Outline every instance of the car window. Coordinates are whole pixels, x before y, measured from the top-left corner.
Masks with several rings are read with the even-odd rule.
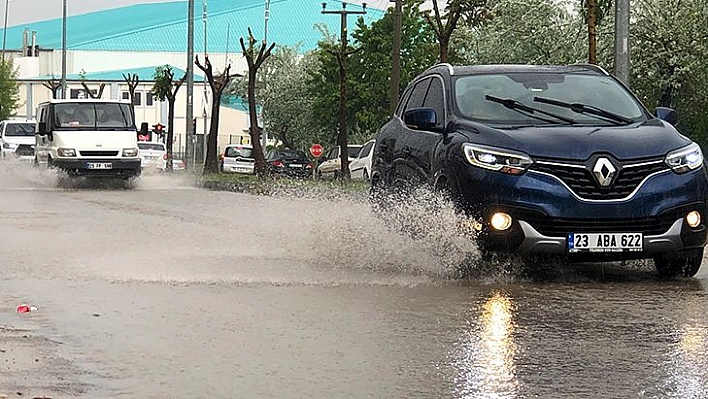
[[[275,152],[271,158],[272,159],[298,159],[305,160],[308,158],[307,157],[304,152],[295,150],[282,150]]]
[[[486,99],[486,95],[518,101],[527,106],[572,119],[580,123],[602,124],[603,121],[590,115],[577,113],[565,108],[535,101],[533,97],[541,97],[569,103],[579,103],[607,110],[630,119],[641,118],[644,114],[642,108],[629,92],[611,77],[584,73],[508,73],[465,76],[457,77],[454,84],[454,96],[456,112],[463,117],[485,121],[533,124],[542,122],[499,104]]]
[[[361,150],[359,154],[359,158],[368,157],[374,145],[374,143],[373,141],[364,145]]]
[[[357,157],[358,154],[361,149],[361,147],[359,146],[354,146],[356,147],[349,146],[347,151],[348,155],[349,158],[353,158]]]
[[[338,158],[338,147],[335,147],[330,150],[326,158],[329,160],[329,159],[333,159]]]
[[[31,123],[7,123],[5,130],[5,136],[12,136],[16,137],[23,136],[34,136],[35,124]]]
[[[429,88],[427,94],[423,103],[423,107],[430,108],[434,109],[436,112],[438,125],[444,124],[445,113],[444,106],[444,102],[443,85],[441,79],[437,78],[431,79]]]
[[[154,143],[138,142],[138,148],[142,150],[143,150],[166,151],[164,145],[159,143]]]
[[[231,146],[226,148],[224,156],[229,157],[239,157],[248,158],[252,157],[252,148],[240,146]]]
[[[403,113],[407,103],[413,90],[412,88],[408,88],[403,94],[403,95],[400,100],[396,110],[396,114],[400,117]]]
[[[418,108],[422,107],[430,84],[431,79],[426,79],[416,83],[416,84],[411,94],[408,102],[405,109],[407,111],[411,109]]]

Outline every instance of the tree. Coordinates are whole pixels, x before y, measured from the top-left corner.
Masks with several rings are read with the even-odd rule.
[[[61,81],[57,79],[52,79],[46,81],[42,83],[43,86],[49,89],[52,93],[52,97],[53,99],[57,99],[59,98],[59,94],[62,87]]]
[[[352,77],[351,84],[350,110],[355,116],[355,128],[362,133],[361,142],[371,138],[375,133],[389,118],[389,92],[392,64],[391,54],[394,23],[394,9],[390,7],[386,14],[380,19],[372,23],[370,27],[365,24],[363,19],[359,19],[352,35],[362,49],[349,62]],[[398,90],[399,94],[412,79],[437,61],[435,35],[419,10],[420,1],[411,2],[407,0],[402,11],[401,28],[401,72]]]
[[[212,91],[212,109],[209,133],[207,144],[207,153],[203,170],[204,174],[219,172],[219,160],[217,155],[218,137],[218,132],[220,109],[221,97],[224,90],[228,85],[233,75],[230,74],[231,65],[229,63],[226,67],[219,75],[215,77],[212,65],[209,60],[208,56],[205,55],[205,61],[203,66],[199,61],[198,55],[195,58],[195,63],[204,73]]]
[[[10,60],[6,60],[4,61],[0,61],[0,120],[4,120],[14,115],[15,110],[18,106],[19,98],[19,87],[17,81],[16,83],[17,72]]]
[[[451,38],[461,20],[465,20],[467,27],[474,27],[481,23],[485,15],[485,7],[488,0],[450,0],[445,8],[445,13],[442,14],[437,0],[432,0],[433,10],[432,17],[429,11],[425,13],[425,19],[433,30],[439,45],[439,56],[440,62],[445,63],[449,62],[449,47]]]
[[[154,74],[154,84],[151,92],[161,101],[167,100],[168,104],[168,119],[166,147],[167,151],[167,159],[166,168],[169,173],[173,170],[173,152],[174,130],[174,112],[175,100],[178,92],[187,77],[186,73],[179,81],[174,81],[174,74],[171,65],[167,65],[157,67]]]
[[[631,80],[633,89],[650,109],[659,106],[668,106],[676,109],[680,115],[679,128],[686,134],[703,145],[708,145],[708,116],[705,112],[708,107],[708,54],[708,4],[703,0],[637,0],[633,5],[631,36],[632,61]]]
[[[248,101],[250,128],[249,131],[254,152],[255,164],[255,173],[261,178],[265,177],[267,171],[263,149],[260,142],[260,130],[258,123],[255,94],[257,74],[264,61],[270,56],[275,44],[273,42],[266,50],[266,42],[261,43],[260,47],[256,52],[256,41],[252,34],[250,26],[248,29],[248,39],[249,43],[247,48],[242,37],[240,38],[240,42],[243,53],[246,58],[248,66]]]
[[[139,83],[139,78],[138,74],[132,74],[128,73],[122,75],[125,82],[127,83],[131,106],[134,110],[135,100],[135,92],[137,87]],[[170,127],[172,124],[170,121]]]
[[[613,6],[613,0],[581,0],[581,7],[587,27],[588,53],[588,62],[591,64],[598,64],[597,52],[598,32],[598,27],[603,20],[605,15],[610,11]]]

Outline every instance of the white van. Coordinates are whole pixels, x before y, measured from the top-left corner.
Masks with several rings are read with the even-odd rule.
[[[0,122],[0,157],[5,160],[8,159],[15,159],[31,161],[34,157],[35,147],[35,128],[36,122],[27,120],[16,120],[11,119]]]
[[[137,141],[137,130],[135,125],[133,111],[130,103],[117,100],[89,99],[84,100],[70,99],[56,99],[38,104],[37,113],[35,164],[65,171],[69,176],[108,177],[116,177],[127,179],[139,176],[141,172],[141,163]]]

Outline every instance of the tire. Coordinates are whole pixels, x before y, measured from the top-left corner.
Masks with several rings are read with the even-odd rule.
[[[661,277],[666,278],[670,278],[678,276],[687,277],[692,277],[696,275],[702,264],[704,249],[702,248],[698,250],[694,250],[680,254],[676,257],[662,257],[653,258],[657,273]]]

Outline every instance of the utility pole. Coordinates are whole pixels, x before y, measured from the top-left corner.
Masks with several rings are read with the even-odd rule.
[[[346,8],[347,3],[342,3],[342,10],[338,11],[326,11],[326,3],[322,2],[322,14],[339,14],[341,18],[341,48],[336,52],[329,52],[337,58],[339,66],[340,89],[339,122],[338,143],[340,147],[340,157],[342,181],[346,182],[350,180],[350,176],[348,156],[347,129],[347,109],[346,100],[347,96],[346,73],[346,60],[348,56],[358,50],[347,50],[347,38],[348,34],[347,27],[347,16],[351,14],[366,14],[366,3],[362,3],[362,11],[348,11]]]
[[[185,142],[185,157],[187,161],[187,169],[191,166],[194,171],[194,159],[191,150],[193,145],[192,141],[194,137],[193,112],[193,102],[194,80],[193,70],[194,54],[194,8],[195,0],[188,0],[188,21],[187,44],[187,94],[186,117]]]
[[[400,81],[400,73],[401,65],[400,58],[402,14],[402,0],[390,0],[395,2],[394,17],[393,45],[392,52],[392,68],[391,77],[390,100],[390,110],[389,115],[392,116],[394,114],[398,101]]]
[[[5,60],[6,44],[6,38],[7,28],[8,18],[9,0],[6,0],[5,3],[4,17],[3,34],[2,55],[2,62],[6,61]],[[27,50],[23,49],[23,52]]]
[[[66,98],[67,84],[66,80],[67,70],[67,63],[66,59],[67,45],[66,35],[67,19],[67,0],[63,0],[62,23],[62,48],[61,83],[61,98],[64,99]]]
[[[629,33],[630,11],[629,0],[616,0],[615,7],[615,58],[615,69],[614,73],[617,78],[622,81],[625,85],[629,86],[630,61],[629,40]]]

